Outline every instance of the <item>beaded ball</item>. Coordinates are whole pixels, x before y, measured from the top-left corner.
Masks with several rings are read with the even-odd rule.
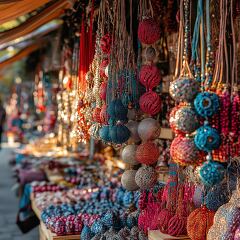
[[[195,97],[200,90],[200,86],[198,82],[194,79],[187,77],[179,77],[181,78],[174,80],[176,81],[171,82],[169,90],[171,96],[175,101],[180,102],[192,102]]]
[[[220,136],[217,130],[216,129],[206,125],[207,126],[203,126],[198,129],[194,138],[195,145],[201,150],[207,152],[211,152],[211,151],[219,148],[221,140]]]
[[[152,91],[148,91],[140,97],[139,102],[140,107],[143,112],[153,116],[160,112],[161,108],[161,101],[160,96],[156,93]]]
[[[111,142],[110,129],[110,127],[108,126],[102,126],[99,131],[99,135],[101,139],[105,142]]]
[[[143,65],[141,68],[139,78],[141,84],[146,87],[146,89],[150,90],[159,85],[161,79],[161,75],[159,70],[157,66],[155,65]]]
[[[118,125],[112,126],[110,128],[109,134],[112,142],[116,144],[121,144],[125,142],[129,139],[130,135],[130,131],[129,130],[126,126],[119,124]]]
[[[166,233],[168,229],[168,225],[171,218],[174,216],[172,212],[169,210],[165,208],[166,209],[162,209],[159,214],[158,217],[159,228],[161,232]]]
[[[132,165],[138,165],[139,163],[136,159],[136,154],[137,146],[133,144],[132,145],[128,145],[125,147],[124,148],[121,155],[122,156],[122,160],[126,163]]]
[[[139,142],[141,140],[139,136],[138,131],[139,123],[136,121],[134,121],[130,120],[126,125],[126,127],[130,130],[131,134],[131,140],[134,142]]]
[[[107,87],[107,82],[102,82],[100,86],[100,91],[99,89],[100,94],[100,98],[104,101],[106,101]]]
[[[86,224],[83,228],[80,236],[82,236],[79,238],[86,240],[91,240],[94,235],[91,231],[90,226],[89,228]]]
[[[122,99],[116,99],[112,101],[111,101],[109,105],[108,106],[108,112],[110,116],[113,120],[126,120],[127,118],[128,109],[124,106],[121,100]]]
[[[154,140],[158,138],[160,134],[161,128],[160,130],[160,125],[158,121],[152,118],[144,118],[139,124],[138,129],[138,133],[142,141]]]
[[[210,228],[213,224],[213,220],[214,218],[215,212],[210,210],[205,206],[202,207],[195,210],[188,216],[187,221],[187,230],[188,236],[192,239],[197,240],[201,240],[206,239],[207,234]]]
[[[100,118],[101,124],[106,124],[104,125],[108,124],[109,116],[109,114],[107,112],[107,106],[105,103],[101,108],[100,114]]]
[[[100,67],[100,77],[104,79],[108,78],[107,77],[105,73],[106,68],[108,65],[109,64],[109,60],[108,59],[104,59],[101,63],[99,69]]]
[[[154,186],[157,180],[157,173],[154,168],[153,168],[149,166],[142,166],[142,167],[138,169],[137,174],[136,172],[135,180],[137,184],[140,188],[142,190],[148,189]]]
[[[190,106],[176,106],[171,112],[169,122],[170,122],[170,126],[175,133],[182,134],[189,134],[195,131],[199,126],[199,120],[196,113],[192,107]]]
[[[135,181],[135,177],[137,170],[126,170],[123,174],[121,178],[121,181],[122,185],[126,190],[131,191],[135,191],[139,188]]]
[[[156,163],[159,157],[160,153],[159,148],[155,143],[150,141],[151,142],[147,142],[140,144],[137,148],[136,155],[136,159],[139,163],[149,165]]]
[[[205,163],[204,163],[200,170],[200,177],[203,184],[210,187],[221,182],[224,178],[225,174],[225,169],[223,165],[215,161],[209,161]]]
[[[160,28],[156,21],[153,20],[155,19],[149,18],[145,18],[139,23],[138,30],[138,38],[141,43],[148,44],[152,44],[156,42],[156,41],[160,39]]]
[[[178,163],[178,164],[183,166],[194,165],[198,165],[203,162],[204,157],[204,153],[197,148],[194,143],[194,141],[192,138],[188,138],[180,136],[177,136],[172,142],[170,149],[170,153],[172,158],[174,162]]]
[[[177,236],[185,234],[186,232],[187,219],[186,217],[182,217],[176,214],[177,215],[175,215],[169,220],[168,227],[168,231],[167,231],[169,235],[173,236]]]
[[[108,34],[106,34],[101,38],[100,43],[100,47],[103,53],[108,54],[110,53],[112,41],[111,35],[107,33]]]
[[[94,235],[98,234],[99,233],[103,233],[107,230],[102,221],[101,220],[97,220],[92,224],[91,228],[91,232],[95,234]]]
[[[206,92],[201,92],[203,93],[198,93],[194,101],[194,105],[197,112],[200,116],[205,117],[210,117],[214,115],[219,109],[220,105],[218,95],[214,93]]]

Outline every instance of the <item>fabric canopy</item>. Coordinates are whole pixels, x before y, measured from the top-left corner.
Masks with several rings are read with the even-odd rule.
[[[65,9],[69,8],[72,6],[72,2],[68,0],[58,0],[58,1],[52,4],[42,11],[36,15],[28,19],[27,21],[20,25],[14,28],[1,33],[0,34],[0,45],[25,35],[28,34],[44,24],[45,24],[58,17],[63,14],[64,10]],[[1,4],[0,7],[1,9]]]

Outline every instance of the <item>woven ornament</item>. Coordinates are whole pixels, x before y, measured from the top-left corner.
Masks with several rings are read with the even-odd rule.
[[[158,86],[161,80],[161,75],[159,70],[157,66],[155,65],[143,65],[141,68],[139,78],[141,84],[146,87],[147,90],[152,90],[153,88]]]
[[[170,153],[172,158],[174,162],[178,163],[178,164],[183,166],[194,165],[198,165],[203,162],[204,157],[204,153],[197,148],[194,143],[194,141],[192,138],[188,138],[180,136],[177,136],[172,142],[170,149]]]
[[[158,121],[152,118],[144,118],[139,124],[138,129],[138,133],[140,137],[142,140],[143,141],[153,140],[157,139],[160,135],[160,125]]]
[[[126,190],[131,191],[135,191],[139,188],[135,181],[135,177],[137,170],[126,170],[123,174],[121,178],[121,181],[122,185]]]
[[[204,93],[198,93],[194,101],[194,105],[196,110],[199,115],[206,118],[206,117],[210,117],[212,116],[219,110],[220,106],[218,95],[214,93],[206,92],[202,92]]]
[[[215,212],[210,210],[205,206],[202,207],[195,210],[188,216],[187,223],[187,232],[189,237],[193,240],[205,240],[208,232],[210,228],[213,224],[213,221]]]
[[[99,67],[100,69],[100,77],[104,79],[108,78],[107,77],[105,73],[106,68],[108,65],[109,64],[109,60],[107,59],[106,59],[102,61]]]
[[[203,126],[198,129],[194,138],[194,141],[198,149],[199,149],[206,152],[211,152],[211,151],[219,148],[221,139],[220,140],[220,136],[217,130],[216,129],[206,125],[207,126]]]
[[[138,129],[139,123],[136,121],[134,121],[130,120],[125,126],[130,130],[131,134],[131,139],[129,140],[132,140],[134,142],[139,142],[141,140],[138,133]]]
[[[107,87],[107,82],[102,82],[100,86],[100,88],[99,93],[100,91],[99,95],[100,93],[100,98],[104,101],[106,101]]]
[[[135,179],[135,180],[137,184],[140,188],[142,190],[148,189],[154,186],[157,180],[157,174],[154,168],[153,168],[149,166],[144,166],[140,168],[139,168],[136,174]]]
[[[101,38],[100,43],[100,47],[103,53],[105,54],[109,54],[111,49],[112,39],[110,35],[111,34],[106,33],[108,34],[106,34]]]
[[[174,80],[176,81],[171,82],[169,90],[171,96],[175,101],[180,102],[192,102],[195,97],[200,90],[200,86],[198,82],[195,79],[187,77],[179,77],[181,78]]]
[[[167,232],[170,219],[172,219],[173,215],[174,216],[172,212],[171,214],[171,211],[167,209],[164,209],[160,211],[158,218],[159,228],[161,232],[165,233]]]
[[[152,116],[153,116],[160,112],[161,108],[161,101],[160,96],[156,93],[152,91],[148,91],[150,92],[147,92],[140,97],[139,102],[140,107],[143,112],[148,114]]]
[[[118,125],[112,126],[111,125],[109,133],[110,135],[111,141],[116,144],[121,144],[125,142],[129,139],[130,135],[130,131],[129,130],[126,126],[119,124]]]
[[[101,124],[103,124],[107,125],[108,124],[109,116],[107,112],[107,106],[108,105],[104,104],[101,109],[100,114],[100,118]]]
[[[99,133],[100,138],[105,142],[111,142],[110,129],[110,127],[108,126],[104,126],[100,128]]]
[[[144,55],[147,61],[152,63],[155,59],[157,54],[156,55],[156,51],[154,47],[150,46],[146,48],[145,53]]]
[[[145,18],[139,23],[138,30],[138,38],[141,43],[146,44],[152,44],[156,42],[156,41],[160,39],[160,28],[156,21],[155,21],[151,18]]]
[[[137,148],[136,155],[136,159],[139,163],[149,165],[156,163],[158,159],[160,154],[159,147],[153,142],[147,142],[140,144]]]
[[[94,119],[92,120],[98,123],[101,123],[100,112],[101,112],[101,108],[95,108],[93,112],[92,118]]]
[[[136,154],[137,146],[135,145],[127,145],[123,150],[121,156],[122,154],[122,158],[123,162],[124,162],[131,165],[138,165],[139,163],[136,159]]]
[[[125,107],[120,99],[116,99],[112,101],[111,101],[108,107],[108,112],[110,116],[113,120],[121,120],[125,121],[127,118],[128,109]]]
[[[224,178],[225,174],[225,168],[220,163],[213,161],[209,161],[205,163],[204,163],[200,170],[200,177],[203,184],[210,187],[221,182]]]
[[[199,120],[194,109],[190,106],[176,106],[171,112],[169,122],[170,122],[170,126],[175,133],[182,134],[189,134],[195,131],[199,126]]]

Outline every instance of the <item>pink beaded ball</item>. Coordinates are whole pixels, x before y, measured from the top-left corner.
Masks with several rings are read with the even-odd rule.
[[[139,79],[142,85],[146,87],[146,89],[150,90],[159,85],[159,84],[161,80],[161,75],[159,70],[157,66],[155,65],[143,65],[141,68],[140,72]]]
[[[153,116],[160,112],[161,108],[161,100],[158,94],[152,91],[148,91],[150,92],[147,92],[140,97],[139,103],[140,107],[143,112]]]

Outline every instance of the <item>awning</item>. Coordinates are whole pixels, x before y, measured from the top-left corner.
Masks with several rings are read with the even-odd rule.
[[[52,4],[42,11],[36,15],[28,19],[27,21],[20,25],[14,28],[9,30],[2,33],[0,33],[0,45],[25,35],[28,34],[44,24],[51,21],[52,20],[57,18],[63,14],[65,9],[70,8],[72,5],[72,1],[66,0],[58,0],[58,1]],[[1,4],[0,6],[0,12],[1,10]]]

